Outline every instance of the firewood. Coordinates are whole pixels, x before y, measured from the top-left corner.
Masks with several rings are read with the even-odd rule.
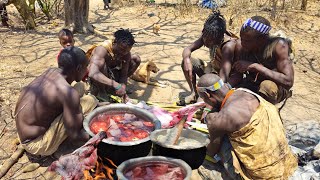
[[[8,171],[19,159],[23,154],[24,152],[24,150],[20,145],[17,149],[8,160],[7,159],[1,167],[0,170],[0,180]]]

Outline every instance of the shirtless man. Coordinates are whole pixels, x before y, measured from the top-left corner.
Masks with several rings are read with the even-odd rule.
[[[201,37],[189,46],[185,48],[182,55],[183,59],[181,66],[183,70],[186,79],[191,90],[191,94],[185,98],[184,102],[181,100],[178,104],[182,105],[191,103],[197,101],[198,96],[197,91],[195,88],[196,84],[196,75],[201,76],[208,72],[205,72],[205,62],[200,59],[191,58],[191,53],[196,50],[204,46],[208,47],[210,52],[210,61],[209,66],[211,67],[209,71],[219,74],[225,82],[229,82],[228,78],[230,73],[233,60],[233,56],[236,42],[236,36],[226,30],[226,22],[223,16],[219,12],[215,12],[209,16],[206,21],[203,28]]]
[[[125,99],[126,95],[126,88],[128,77],[132,75],[141,63],[140,57],[137,55],[132,55],[130,51],[135,42],[133,36],[129,30],[120,29],[114,33],[114,40],[106,41],[93,49],[90,59],[89,71],[90,85],[91,85],[90,90],[92,94],[103,100],[112,101],[110,98],[110,95],[116,95]]]
[[[241,88],[235,90],[226,85],[220,77],[214,74],[206,74],[201,77],[197,85],[198,92],[201,98],[208,104],[214,108],[213,112],[208,113],[206,117],[207,124],[210,136],[210,142],[207,148],[207,154],[212,157],[217,154],[221,157],[222,162],[230,176],[234,179],[249,179],[288,179],[297,167],[297,160],[293,155],[290,149],[286,138],[285,131],[276,107],[258,95],[247,89]]]
[[[16,117],[15,120],[19,138],[24,149],[28,152],[35,155],[47,156],[53,154],[58,148],[61,143],[68,137],[76,142],[79,141],[85,141],[89,139],[89,135],[84,131],[82,126],[83,118],[83,113],[87,113],[92,110],[97,104],[96,99],[92,96],[87,95],[80,99],[79,93],[70,84],[74,81],[79,82],[85,74],[88,63],[84,52],[80,48],[74,47],[67,47],[61,51],[58,63],[59,68],[50,68],[34,80],[28,85],[24,87],[18,100],[15,110]]]
[[[284,38],[278,37],[272,37],[268,35],[271,28],[270,23],[268,20],[260,16],[255,16],[248,19],[243,25],[240,32],[241,40],[238,40],[236,44],[234,69],[238,72],[238,76],[230,77],[230,85],[238,87],[245,87],[257,93],[273,104],[279,103],[287,97],[290,89],[293,85],[294,81],[294,71],[292,61],[289,54],[291,50],[288,43]],[[240,81],[234,80],[234,78],[241,76]],[[246,77],[242,79],[243,75]]]

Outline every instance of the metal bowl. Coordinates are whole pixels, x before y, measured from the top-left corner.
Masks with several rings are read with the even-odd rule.
[[[126,161],[120,164],[117,169],[116,172],[118,179],[123,180],[128,180],[124,175],[128,170],[138,166],[141,166],[145,164],[157,162],[162,162],[175,166],[180,167],[183,169],[185,176],[184,180],[189,180],[191,177],[192,171],[189,165],[183,161],[179,159],[175,159],[161,156],[147,156],[149,157],[144,157],[132,159]]]
[[[153,147],[152,154],[156,156],[166,156],[170,157],[184,160],[192,169],[196,169],[203,163],[206,153],[206,147],[209,143],[210,141],[207,135],[197,131],[188,129],[183,129],[181,133],[181,137],[185,137],[185,138],[197,140],[199,143],[199,145],[182,146],[176,145],[171,145],[158,141],[159,134],[160,135],[166,136],[170,130],[171,129],[160,129],[152,132],[151,133],[150,137],[153,144]]]
[[[105,157],[110,159],[117,165],[128,159],[139,157],[147,156],[150,152],[152,143],[151,143],[149,135],[148,137],[136,141],[124,142],[113,141],[108,139],[103,139],[101,143],[98,146],[98,156]],[[133,114],[137,117],[153,123],[155,130],[161,128],[161,123],[153,114],[146,110],[135,106],[123,104],[110,104],[110,105],[99,107],[94,110],[87,115],[83,122],[83,126],[86,132],[91,136],[95,135],[90,129],[90,123],[93,118],[98,115],[103,113],[106,114],[113,114],[128,113]]]

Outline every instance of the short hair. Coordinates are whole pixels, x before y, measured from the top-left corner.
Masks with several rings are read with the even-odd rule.
[[[82,65],[87,61],[87,59],[85,53],[82,49],[72,46],[74,47],[67,47],[62,50],[58,58],[58,67],[62,69],[63,70],[63,74],[67,74],[70,70],[77,68],[77,66]]]
[[[254,16],[250,18],[254,21],[255,21],[259,22],[270,27],[271,27],[270,22],[265,18],[261,16]],[[241,28],[241,32],[255,31],[256,32],[260,34],[262,34],[262,33],[249,26],[246,26]]]
[[[202,32],[204,36],[208,36],[208,35],[215,38],[219,37],[223,37],[223,36],[226,31],[226,22],[225,18],[221,15],[219,11],[215,11],[208,17],[204,25]]]
[[[63,29],[59,31],[58,36],[60,38],[64,36],[68,36],[73,37],[73,33],[68,29]]]
[[[134,46],[133,45],[135,42],[134,38],[132,34],[129,30],[130,29],[122,29],[122,28],[118,30],[114,33],[115,40],[113,40],[117,43],[124,43],[130,46]]]

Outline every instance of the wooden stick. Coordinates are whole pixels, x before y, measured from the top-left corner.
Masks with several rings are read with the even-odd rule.
[[[20,146],[18,146],[18,148],[12,155],[9,159],[4,162],[0,169],[0,180],[8,171],[19,159],[23,154],[24,153],[24,149]]]
[[[176,126],[171,129],[168,130],[168,134],[167,134],[165,143],[168,144],[174,145],[177,144],[177,143],[182,131],[184,123],[185,123],[187,116],[184,116]]]
[[[176,145],[177,145],[179,137],[180,137],[183,127],[187,118],[187,116],[184,116],[181,121],[177,124],[176,129],[177,127],[177,135],[176,136],[173,144]]]

